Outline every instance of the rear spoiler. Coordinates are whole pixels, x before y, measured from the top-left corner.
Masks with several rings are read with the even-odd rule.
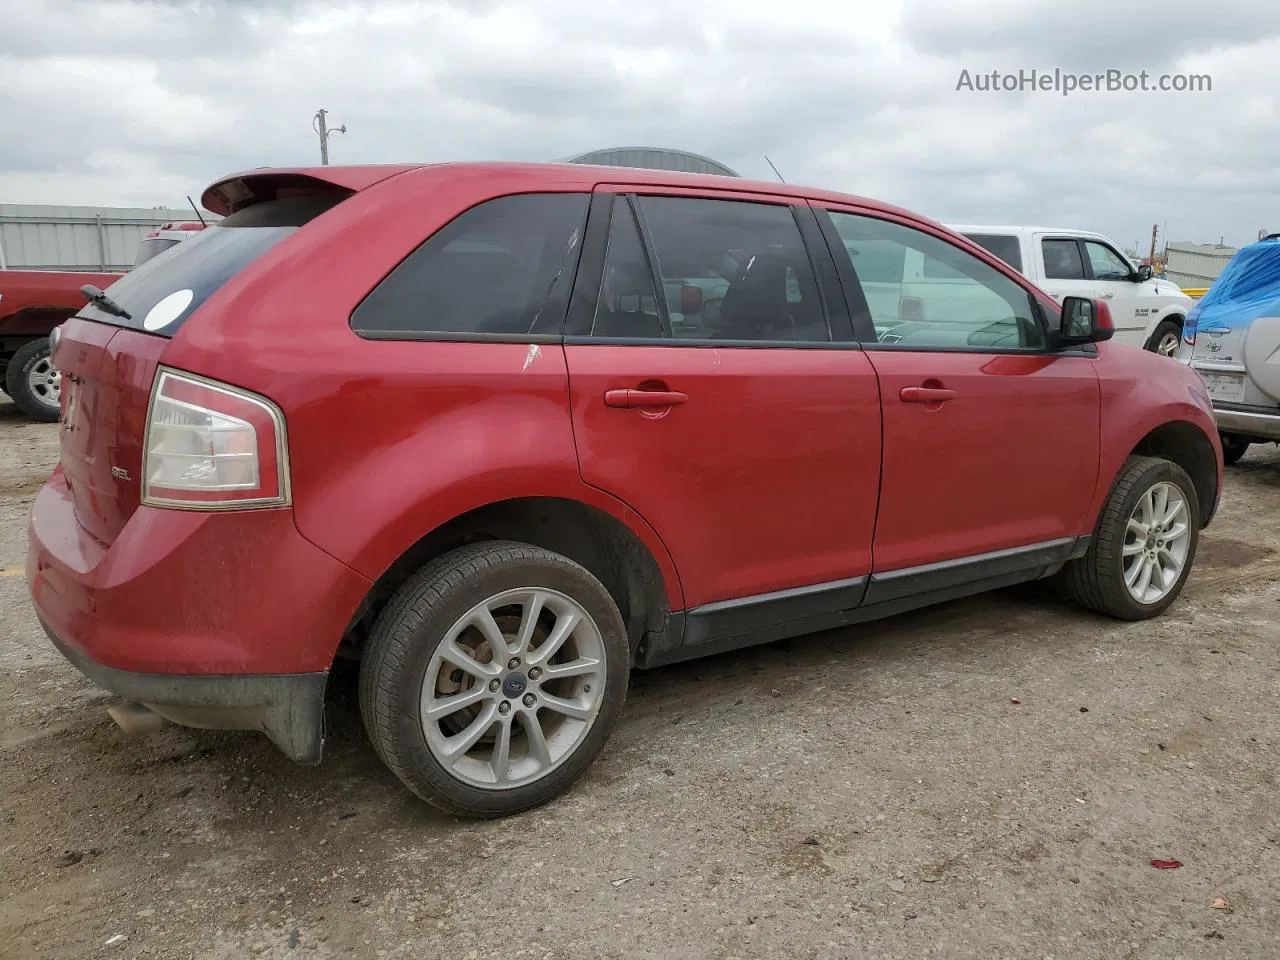
[[[418,165],[368,165],[348,167],[291,168],[261,168],[228,176],[210,185],[202,195],[201,200],[203,207],[223,217],[257,204],[284,197],[335,192],[348,195],[357,192],[398,174],[416,169]]]

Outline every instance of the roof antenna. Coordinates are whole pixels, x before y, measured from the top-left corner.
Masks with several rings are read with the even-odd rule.
[[[199,210],[190,196],[191,195],[187,195],[188,202],[192,207],[202,225],[207,227],[207,224]]]
[[[764,155],[764,157],[771,168],[781,183],[786,183],[785,179],[782,176],[767,155]]]

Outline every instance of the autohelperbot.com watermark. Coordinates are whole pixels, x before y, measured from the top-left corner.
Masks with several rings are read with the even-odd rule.
[[[1207,74],[1178,73],[1174,74],[1153,74],[1145,70],[1135,72],[1113,69],[1095,73],[1073,73],[1056,68],[1052,70],[1021,69],[1016,72],[991,71],[975,73],[963,68],[955,88],[957,92],[999,92],[1003,93],[1034,92],[1060,93],[1064,97],[1076,92],[1158,92],[1197,93],[1212,91],[1212,77]]]

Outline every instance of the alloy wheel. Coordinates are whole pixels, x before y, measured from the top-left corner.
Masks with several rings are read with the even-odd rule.
[[[1191,540],[1190,516],[1184,493],[1173,483],[1163,481],[1153,485],[1140,497],[1128,521],[1122,553],[1124,582],[1131,596],[1141,604],[1154,604],[1164,598],[1177,584],[1186,564]]]
[[[452,625],[434,653],[425,675],[420,696],[420,720],[429,750],[444,769],[466,784],[493,790],[512,789],[541,779],[565,761],[584,740],[599,711],[606,684],[606,648],[598,626],[579,602],[554,590],[532,587],[505,591],[476,604]]]
[[[27,372],[27,382],[29,390],[41,403],[56,408],[60,405],[61,374],[48,356],[44,356],[33,363]]]

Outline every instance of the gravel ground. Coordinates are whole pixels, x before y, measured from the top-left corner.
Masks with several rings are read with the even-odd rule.
[[[0,958],[159,957],[626,958],[1159,958],[1275,958],[1280,940],[1280,650],[1280,535],[1280,453],[1259,447],[1229,473],[1222,512],[1205,536],[1188,590],[1165,617],[1130,626],[1088,616],[1035,588],[999,593],[896,619],[635,676],[622,724],[590,774],[561,802],[499,823],[454,822],[413,800],[381,766],[362,736],[351,674],[335,675],[326,761],[316,770],[289,765],[260,735],[179,730],[129,739],[106,718],[109,701],[52,651],[30,611],[23,572],[26,511],[57,457],[56,427],[28,423],[0,396]],[[1165,857],[1182,861],[1182,869],[1153,869]]]

